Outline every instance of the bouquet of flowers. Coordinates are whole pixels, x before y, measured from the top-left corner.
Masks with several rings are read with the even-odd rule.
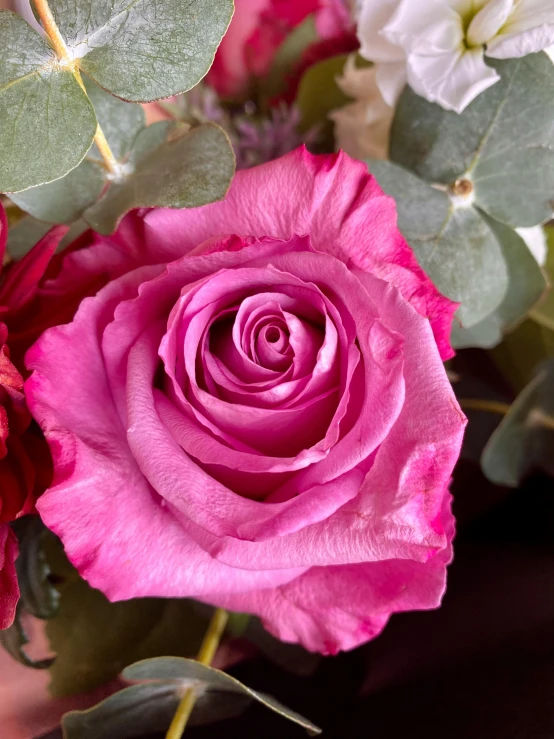
[[[554,475],[554,300],[548,290],[554,257],[554,34],[554,4],[549,0],[232,0],[22,0],[0,10],[0,584],[0,640],[12,659],[47,674],[54,696],[83,695],[99,687],[103,701],[88,700],[62,717],[64,739],[160,735],[178,739],[191,726],[235,717],[254,701],[316,735],[318,726],[224,671],[259,649],[287,665],[355,649],[378,636],[393,613],[438,608],[445,590],[455,528],[450,488],[467,426],[464,457],[479,459],[483,473],[495,486],[516,487],[536,469]],[[485,361],[498,378],[486,384],[470,382]],[[24,737],[8,727],[7,739]]]

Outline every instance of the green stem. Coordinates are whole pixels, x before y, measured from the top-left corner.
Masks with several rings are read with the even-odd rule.
[[[209,666],[213,660],[228,621],[228,613],[222,609],[217,609],[214,613],[207,632],[205,636],[198,654],[197,660],[202,664]],[[196,698],[196,693],[194,688],[189,688],[184,695],[179,705],[166,735],[166,739],[181,739],[195,704]]]
[[[47,0],[34,0],[35,8],[45,31],[58,57],[67,67],[71,68],[78,83],[86,94],[86,91],[78,68],[76,62],[72,59],[68,48],[55,21]],[[106,169],[112,174],[117,174],[119,167],[118,163],[110,148],[106,138],[99,124],[98,125],[94,140],[102,156]]]

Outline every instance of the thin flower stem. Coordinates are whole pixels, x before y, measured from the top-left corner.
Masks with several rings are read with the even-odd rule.
[[[198,654],[197,659],[199,663],[209,666],[214,658],[229,617],[227,611],[220,609],[216,609],[214,613]],[[191,688],[186,691],[179,705],[166,735],[166,739],[181,739],[195,704],[196,698],[195,689]]]
[[[34,5],[45,31],[49,38],[58,57],[66,63],[71,63],[71,59],[68,48],[58,28],[50,8],[47,0],[34,0]]]
[[[45,31],[60,61],[72,70],[77,81],[86,94],[85,88],[80,73],[58,28],[47,0],[34,0],[35,8]],[[97,130],[94,140],[102,156],[106,169],[112,174],[117,174],[119,167],[118,163],[110,148],[106,138],[99,124]]]
[[[510,405],[506,403],[472,398],[468,399],[463,398],[459,400],[459,404],[463,409],[484,411],[501,415],[506,415],[510,409]]]

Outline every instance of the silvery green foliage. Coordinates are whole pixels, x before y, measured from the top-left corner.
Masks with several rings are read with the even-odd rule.
[[[526,475],[540,469],[554,476],[554,460],[552,456],[554,437],[554,360],[549,360],[541,366],[535,376],[515,400],[510,409],[490,438],[482,454],[481,463],[485,475],[495,484],[517,487]]]
[[[0,192],[18,192],[60,179],[77,167],[90,149],[103,111],[96,108],[80,85],[79,71],[83,72],[114,96],[135,102],[148,101],[177,94],[193,87],[208,71],[219,43],[229,24],[233,10],[233,0],[133,0],[49,0],[52,13],[67,49],[59,58],[49,42],[12,11],[0,10]],[[56,213],[56,220],[69,220],[71,209],[78,210],[95,188],[85,193],[81,184],[85,178],[82,172],[77,178],[79,193],[73,206]],[[129,137],[134,130],[128,114],[126,124]],[[32,194],[30,212],[37,212],[36,199]],[[98,176],[90,174],[97,184]],[[123,136],[123,124],[119,133]]]
[[[399,101],[391,133],[390,162],[370,162],[370,168],[387,192],[396,198],[399,211],[399,225],[423,267],[442,293],[461,304],[452,338],[455,346],[492,346],[499,342],[503,332],[519,321],[535,304],[547,286],[540,268],[534,263],[524,242],[513,229],[538,225],[552,218],[554,196],[554,66],[545,53],[514,60],[494,62],[502,81],[483,93],[460,115],[428,102],[407,88]]]
[[[208,723],[239,715],[251,701],[257,701],[271,710],[304,728],[312,736],[320,734],[322,730],[295,712],[283,706],[270,696],[254,691],[227,674],[193,660],[174,657],[161,657],[141,661],[127,667],[122,674],[125,679],[137,683],[113,695],[88,711],[74,711],[65,715],[62,721],[65,739],[102,739],[107,736],[116,736],[120,739],[167,729],[183,694],[190,688],[196,691],[197,697],[190,721],[191,725]]]

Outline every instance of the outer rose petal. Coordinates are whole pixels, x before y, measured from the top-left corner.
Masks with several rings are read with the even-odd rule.
[[[425,562],[398,559],[343,566],[313,568],[288,584],[269,590],[229,595],[214,599],[214,604],[233,610],[255,613],[261,617],[265,627],[282,641],[299,642],[308,650],[334,655],[340,650],[353,649],[379,634],[393,613],[409,610],[425,610],[439,607],[446,584],[446,566],[452,559],[452,548],[450,542],[440,553]],[[454,520],[450,510],[450,494],[444,496],[443,521],[447,538],[451,542],[454,532]]]
[[[29,353],[30,365],[41,365],[25,386],[31,410],[41,425],[50,443],[56,474],[53,487],[39,499],[37,507],[44,521],[62,540],[70,559],[89,582],[114,600],[151,595],[204,597],[212,593],[240,591],[252,587],[273,587],[301,574],[303,570],[242,572],[214,560],[195,543],[194,539],[161,501],[140,471],[129,449],[125,429],[115,407],[107,381],[98,334],[92,327],[107,325],[118,302],[134,296],[145,276],[144,271],[133,273],[107,286],[99,299],[84,301],[73,323],[49,330]],[[75,364],[74,348],[78,343],[82,365]],[[71,500],[71,516],[65,514]],[[63,384],[56,381],[61,375],[64,379]]]
[[[189,211],[162,209],[152,210],[144,216],[143,262],[179,257],[215,234],[235,233],[288,240],[294,235],[309,233],[313,247],[341,259],[350,267],[357,267],[393,283],[421,314],[429,318],[443,359],[452,356],[449,340],[452,318],[457,306],[439,293],[417,263],[413,252],[397,229],[397,215],[394,201],[382,191],[363,163],[355,162],[343,153],[326,157],[313,156],[303,147],[281,158],[253,169],[237,173],[225,201]]]
[[[15,566],[15,562],[18,552],[17,538],[13,532],[7,524],[0,524],[0,629],[8,628],[13,622],[15,615],[16,606],[19,599],[19,590]]]

